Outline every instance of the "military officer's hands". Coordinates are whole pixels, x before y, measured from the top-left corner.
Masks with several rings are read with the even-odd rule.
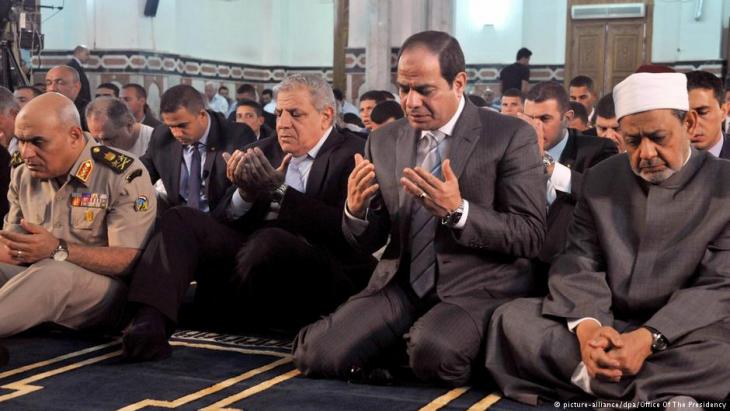
[[[379,186],[376,181],[375,168],[373,164],[368,160],[364,159],[361,154],[355,154],[354,158],[355,162],[355,167],[348,178],[347,208],[350,213],[357,218],[364,219],[368,204],[379,188]]]
[[[624,347],[624,342],[620,334],[614,328],[606,326],[601,326],[597,323],[591,320],[587,320],[580,323],[575,330],[579,341],[581,353],[581,358],[586,367],[591,378],[596,378],[615,382],[619,382],[623,374],[620,361],[612,357],[606,352],[615,349],[619,349]]]
[[[404,169],[403,177],[401,177],[400,181],[406,192],[414,197],[416,201],[421,201],[426,209],[430,211],[435,216],[443,218],[455,210],[461,205],[462,199],[459,188],[458,181],[450,166],[450,159],[447,159],[442,162],[442,173],[444,177],[443,181],[433,175],[421,167],[409,168]]]
[[[43,259],[50,257],[59,244],[59,240],[43,227],[29,222],[23,219],[20,224],[21,226],[28,234],[5,231],[0,232],[0,241],[4,246],[4,251],[10,255],[15,264],[32,264]]]
[[[287,154],[282,161],[278,168],[273,167],[260,149],[256,148],[246,150],[238,160],[233,173],[233,183],[238,186],[241,197],[246,201],[252,202],[260,198],[268,197],[275,190],[284,183],[288,165],[292,157],[292,154]]]
[[[620,363],[620,367],[624,375],[628,375],[632,376],[637,374],[641,369],[646,358],[652,354],[651,348],[653,339],[651,333],[646,328],[640,328],[631,332],[621,334],[623,346],[619,348],[614,348],[608,351],[609,358],[615,359]]]

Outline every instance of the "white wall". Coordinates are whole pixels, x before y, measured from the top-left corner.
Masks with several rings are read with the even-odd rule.
[[[331,66],[334,23],[334,0],[160,0],[156,18],[143,17],[145,0],[72,0],[65,2],[65,8],[43,24],[47,49],[71,49],[79,43],[98,49],[139,49],[171,53],[198,58],[261,65],[312,66]],[[53,12],[44,9],[42,19],[48,18]]]
[[[652,62],[664,62],[710,60],[718,60],[724,56],[722,45],[723,27],[727,27],[727,23],[730,6],[726,0],[704,0],[701,19],[695,20],[697,1],[655,0],[653,17],[654,21],[652,45]]]

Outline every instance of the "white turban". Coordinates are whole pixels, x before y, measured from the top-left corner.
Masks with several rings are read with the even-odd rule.
[[[658,109],[674,109],[684,111],[689,111],[689,107],[686,75],[681,73],[634,73],[615,86],[613,94],[617,121],[627,115]]]

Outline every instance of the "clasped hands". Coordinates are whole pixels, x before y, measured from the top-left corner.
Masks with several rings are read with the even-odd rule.
[[[652,335],[647,329],[643,328],[621,334],[612,327],[602,326],[592,320],[587,320],[580,323],[576,329],[576,334],[580,343],[581,359],[586,366],[590,377],[613,382],[619,382],[622,377],[636,375],[641,369],[646,358],[651,355]]]
[[[31,264],[46,258],[49,258],[58,246],[59,240],[48,231],[40,225],[34,224],[22,219],[20,225],[28,234],[9,231],[0,231],[0,243],[2,243],[2,248],[0,248],[0,262],[11,264]]]
[[[260,149],[257,147],[252,149],[248,149],[244,151],[236,150],[233,154],[223,153],[223,157],[226,162],[226,174],[228,179],[238,187],[239,194],[244,201],[251,202],[269,197],[273,192],[284,183],[288,165],[292,157],[292,154],[286,154],[278,168],[274,168]]]
[[[439,179],[421,167],[409,168],[404,169],[400,182],[406,192],[422,203],[425,208],[435,216],[442,218],[459,207],[462,201],[456,176],[451,168],[449,158],[442,163],[442,172],[445,180]],[[370,161],[363,158],[361,154],[355,154],[355,166],[348,179],[347,209],[354,216],[358,218],[364,218],[369,202],[379,189],[379,185],[376,181],[376,172],[375,167]]]

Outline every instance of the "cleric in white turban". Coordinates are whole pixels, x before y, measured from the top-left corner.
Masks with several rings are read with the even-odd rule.
[[[605,160],[585,173],[582,197],[578,201],[563,252],[554,259],[549,274],[549,294],[544,298],[520,299],[503,305],[492,317],[487,341],[486,367],[505,396],[524,402],[563,401],[588,396],[604,400],[622,400],[635,407],[648,400],[658,407],[689,409],[726,400],[730,394],[730,366],[726,365],[730,352],[730,170],[730,162],[690,147],[689,137],[697,121],[695,113],[689,111],[685,75],[676,73],[640,73],[631,75],[616,86],[613,93],[620,130],[628,151]]]

